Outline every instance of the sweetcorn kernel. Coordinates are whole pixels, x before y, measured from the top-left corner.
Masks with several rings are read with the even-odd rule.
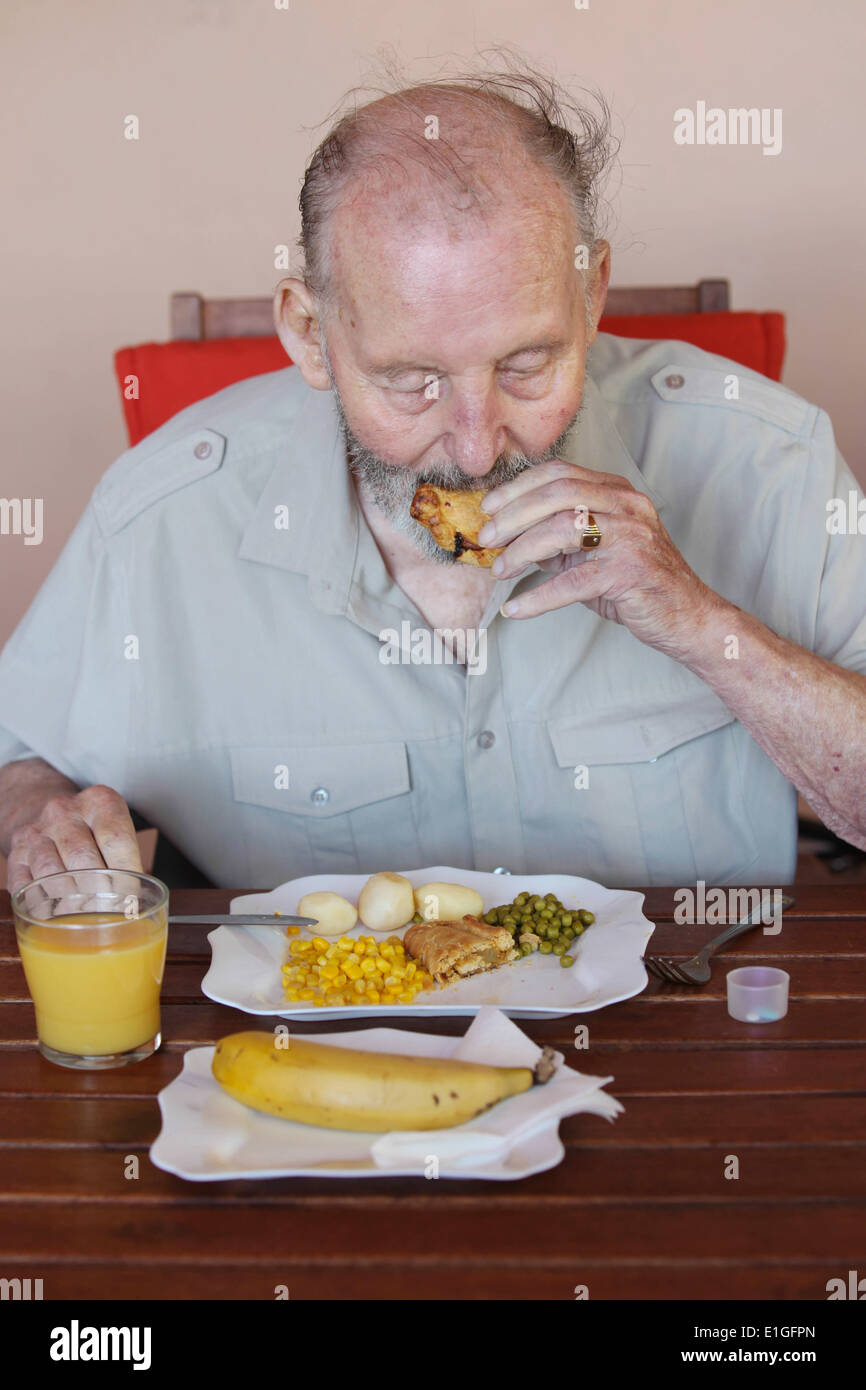
[[[288,958],[280,969],[285,999],[293,1003],[299,1000],[318,1006],[339,1007],[345,1005],[410,1003],[422,990],[433,987],[433,980],[417,963],[408,958],[399,937],[391,936],[383,940],[370,936],[355,938],[344,936],[336,940],[317,937],[289,941]]]

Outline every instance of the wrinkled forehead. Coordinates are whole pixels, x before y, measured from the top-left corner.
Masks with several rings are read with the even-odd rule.
[[[373,310],[399,315],[463,301],[468,307],[490,298],[551,293],[566,295],[577,278],[573,259],[579,236],[574,209],[558,182],[544,171],[528,168],[523,179],[498,179],[481,201],[468,194],[461,208],[459,188],[445,192],[427,179],[405,180],[403,184],[383,179],[357,184],[340,204],[330,221],[328,266],[329,300],[344,312]]]

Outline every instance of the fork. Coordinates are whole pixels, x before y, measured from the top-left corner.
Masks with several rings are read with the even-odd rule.
[[[708,963],[710,956],[724,944],[760,924],[763,912],[763,904],[709,942],[694,956],[682,962],[674,962],[662,956],[644,956],[644,964],[650,972],[660,979],[674,983],[688,985],[704,984],[711,979],[711,971]],[[784,911],[794,905],[795,899],[789,896],[781,896],[781,906]]]

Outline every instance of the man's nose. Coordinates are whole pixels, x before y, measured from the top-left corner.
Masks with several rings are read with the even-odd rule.
[[[490,471],[496,460],[506,447],[506,432],[494,390],[469,396],[465,394],[453,402],[451,418],[444,443],[450,459],[470,476],[481,477]]]

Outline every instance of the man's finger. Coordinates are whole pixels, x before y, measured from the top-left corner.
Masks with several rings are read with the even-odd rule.
[[[607,473],[596,469],[589,469],[565,460],[556,459],[528,467],[516,478],[500,485],[486,493],[481,502],[482,509],[489,514],[499,513],[505,505],[521,497],[528,491],[544,483],[567,477],[589,485],[598,484],[608,488],[631,489],[631,484],[620,475]]]
[[[510,599],[503,605],[502,612],[505,617],[520,619],[529,618],[579,602],[586,602],[602,597],[607,589],[609,581],[608,576],[596,560],[597,551],[589,551],[576,558],[578,562],[549,580]]]
[[[510,577],[519,573],[529,565],[560,555],[572,555],[576,553],[584,557],[588,552],[581,549],[581,540],[587,524],[576,525],[572,512],[559,512],[522,531],[504,550],[494,563],[493,572],[496,577]],[[612,542],[615,523],[609,516],[603,523],[603,544],[608,547]]]
[[[38,878],[62,872],[65,867],[54,841],[46,834],[31,826],[14,834],[7,866],[7,879],[10,893]]]
[[[78,796],[78,811],[88,827],[107,867],[143,871],[139,846],[134,826],[127,806],[120,794],[107,787],[92,786]]]
[[[500,509],[492,520],[486,523],[478,535],[479,543],[486,545],[503,545],[538,522],[550,517],[561,516],[570,536],[579,536],[586,527],[585,515],[591,511],[602,525],[601,518],[617,514],[622,508],[622,495],[619,491],[594,482],[584,483],[572,477],[560,477],[529,490]]]

